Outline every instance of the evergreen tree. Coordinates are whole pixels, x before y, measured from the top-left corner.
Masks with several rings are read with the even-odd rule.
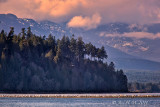
[[[85,47],[85,53],[89,56],[91,56],[91,53],[93,45],[90,43],[88,44],[86,44]]]
[[[97,52],[97,56],[99,60],[107,59],[107,55],[105,50],[103,45],[100,50],[98,47]]]
[[[19,42],[18,37],[19,36],[14,35],[12,41],[15,45],[16,44]]]
[[[109,71],[115,71],[115,66],[113,62],[111,62],[108,67]]]
[[[60,62],[61,56],[62,58],[60,46],[58,44],[58,48],[56,52],[56,57],[55,55],[54,60],[56,63]],[[60,44],[60,43],[59,42],[59,44]]]
[[[91,57],[95,59],[93,60],[95,60],[97,54],[97,50],[95,46],[92,46],[91,49]]]
[[[22,33],[21,31],[22,35],[22,40],[25,40],[26,33],[25,32],[25,28],[22,28]]]
[[[53,54],[53,50],[52,49],[47,53],[46,53],[45,57],[51,59],[52,60],[54,56]]]
[[[127,78],[124,74],[122,70],[118,71],[115,70],[114,64],[112,61],[109,65],[103,61],[96,61],[89,58],[87,60],[84,56],[92,57],[96,59],[102,60],[108,57],[104,48],[105,47],[97,48],[90,43],[87,44],[83,42],[82,38],[75,39],[73,35],[71,38],[63,35],[62,39],[56,39],[50,34],[47,39],[43,37],[32,34],[29,27],[26,35],[24,27],[21,32],[18,36],[14,34],[14,29],[11,30],[7,37],[3,30],[0,34],[0,91],[23,92],[65,92],[112,92],[127,92]]]
[[[4,32],[4,30],[2,30],[0,34],[0,43],[3,44],[6,42],[6,36]]]
[[[8,44],[10,45],[14,34],[14,27],[10,27],[10,31],[8,35],[7,40]]]
[[[22,40],[20,40],[19,45],[20,50],[22,51],[24,48],[24,44]]]
[[[8,35],[8,39],[9,39],[13,36],[14,32],[14,27],[10,27],[10,31]]]
[[[107,56],[104,46],[102,46],[101,49],[101,53],[102,59],[107,59],[108,56]]]
[[[27,32],[27,39],[29,39],[32,35],[31,28],[30,27],[26,28],[28,29]]]
[[[73,59],[75,58],[76,48],[76,42],[77,42],[75,38],[74,40],[74,35],[72,35],[72,39],[71,37],[69,48],[71,52],[71,57],[72,55]]]
[[[54,47],[55,45],[55,37],[54,37],[50,34],[47,39],[48,43],[49,48],[50,47]]]
[[[68,36],[66,36],[65,39],[65,44],[64,42],[65,48],[64,49],[66,58],[70,59],[72,56],[71,57],[70,44],[70,40]]]
[[[79,62],[80,60],[80,59],[84,58],[84,42],[83,42],[81,37],[79,37],[77,42],[76,49],[76,55]]]

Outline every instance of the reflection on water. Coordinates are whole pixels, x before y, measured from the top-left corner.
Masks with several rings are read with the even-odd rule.
[[[160,98],[0,98],[0,107],[159,107],[160,105]]]

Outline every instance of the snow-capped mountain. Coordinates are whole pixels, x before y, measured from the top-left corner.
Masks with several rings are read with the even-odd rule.
[[[11,26],[13,26],[16,34],[20,33],[22,28],[26,28],[31,27],[33,33],[39,35],[43,36],[44,35],[48,36],[50,34],[54,35],[57,38],[61,37],[64,35],[72,36],[70,35],[75,34],[75,36],[82,36],[85,42],[91,42],[97,46],[101,46],[104,45],[106,49],[109,56],[108,61],[112,61],[116,63],[116,68],[121,69],[119,68],[126,69],[147,70],[160,70],[160,39],[158,35],[160,31],[160,24],[140,25],[136,24],[116,23],[111,23],[103,25],[101,25],[94,29],[88,30],[86,30],[78,28],[70,28],[67,26],[67,22],[65,23],[56,23],[49,21],[42,21],[38,22],[32,19],[22,18],[17,18],[15,15],[11,14],[0,14],[0,32],[3,28],[5,32],[9,32]]]
[[[13,26],[15,31],[15,34],[20,33],[22,28],[28,28],[30,26],[32,30],[33,33],[39,35],[44,35],[49,36],[47,35],[51,34],[55,36],[59,36],[68,35],[72,34],[70,30],[65,26],[63,26],[59,24],[53,22],[47,21],[36,22],[36,21],[32,19],[22,18],[16,18],[18,17],[12,14],[0,14],[0,29],[4,29],[7,32],[11,29],[9,28]]]
[[[134,24],[116,23],[109,23],[111,24],[102,25],[98,27],[98,28],[83,32],[82,36],[83,35],[85,37],[89,37],[89,35],[93,35],[92,36],[91,38],[95,38],[93,39],[88,38],[94,42],[104,45],[108,45],[112,47],[120,50],[131,55],[154,61],[160,62],[160,47],[159,49],[160,43],[160,24],[141,25]]]

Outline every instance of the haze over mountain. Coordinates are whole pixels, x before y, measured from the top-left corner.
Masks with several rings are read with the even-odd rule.
[[[16,34],[20,32],[21,32],[21,28],[26,28],[30,26],[32,30],[33,33],[43,36],[44,35],[49,36],[47,35],[51,34],[57,38],[59,38],[65,35],[72,36],[70,35],[75,34],[76,37],[81,36],[82,36],[85,42],[91,42],[97,46],[99,46],[104,45],[107,51],[109,56],[108,61],[114,61],[116,64],[116,68],[120,69],[120,68],[124,69],[153,70],[160,70],[160,51],[159,47],[160,43],[160,38],[159,34],[160,30],[160,24],[148,24],[140,25],[136,24],[118,23],[109,23],[104,25],[100,25],[96,28],[90,29],[76,28],[70,27],[68,26],[68,22],[61,23],[57,23],[49,21],[38,21],[38,22],[32,19],[22,18],[17,18],[17,16],[12,14],[0,14],[0,30],[4,29],[6,31],[4,32],[9,32],[11,26],[15,27],[15,32]]]

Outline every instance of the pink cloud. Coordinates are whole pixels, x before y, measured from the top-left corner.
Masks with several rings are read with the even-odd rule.
[[[159,0],[108,0],[59,0],[19,0],[17,3],[17,0],[0,0],[2,1],[6,1],[0,3],[0,13],[11,13],[15,14],[19,17],[34,18],[32,19],[41,20],[51,20],[57,22],[67,21],[72,19],[72,18],[76,16],[91,17],[94,13],[98,13],[101,17],[101,24],[113,22],[120,22],[144,24],[160,22],[160,4]]]
[[[100,14],[94,14],[92,17],[88,17],[76,16],[72,18],[68,24],[68,27],[83,28],[88,29],[86,30],[95,28],[100,24],[101,18],[99,15]]]

